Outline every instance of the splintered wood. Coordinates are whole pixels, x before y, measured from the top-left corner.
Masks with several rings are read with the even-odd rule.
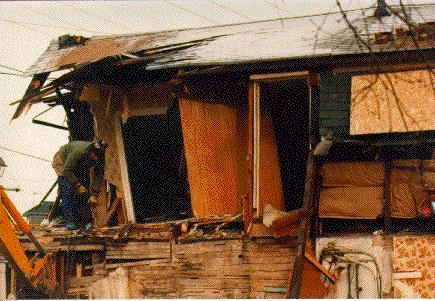
[[[265,287],[286,287],[289,273],[294,263],[294,253],[296,248],[289,243],[279,243],[273,240],[252,241],[248,239],[213,242],[199,242],[187,244],[173,244],[172,256],[168,262],[154,261],[129,268],[130,278],[130,298],[266,298],[282,298],[285,294],[281,292],[268,292]]]

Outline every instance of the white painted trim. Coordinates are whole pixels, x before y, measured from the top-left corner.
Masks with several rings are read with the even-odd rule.
[[[259,210],[258,210],[260,202],[260,155],[260,86],[258,82],[254,82],[253,93],[253,179],[253,208],[256,209],[255,217],[259,217]]]
[[[283,81],[305,78],[309,77],[309,71],[301,71],[299,72],[278,73],[266,74],[255,74],[250,76],[250,80],[252,80],[254,85],[253,90],[253,160],[253,189],[252,193],[253,199],[253,208],[256,209],[255,217],[259,218],[260,192],[260,123],[260,83],[264,82]],[[310,97],[311,95],[311,89],[310,92]]]
[[[131,188],[129,179],[128,170],[125,152],[123,134],[122,136],[121,113],[117,112],[114,116],[114,120],[115,132],[118,154],[118,158],[120,165],[124,196],[124,201],[126,212],[127,221],[134,223],[136,222],[132,199]]]

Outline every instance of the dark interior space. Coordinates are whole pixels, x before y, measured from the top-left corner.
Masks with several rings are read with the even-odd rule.
[[[178,106],[175,102],[164,115],[141,116],[129,118],[123,128],[124,143],[134,208],[137,222],[142,223],[186,218],[191,216],[191,207],[183,148],[180,115]]]
[[[279,156],[280,167],[284,196],[286,210],[294,210],[302,207],[307,158],[309,150],[309,129],[308,125],[309,115],[309,90],[305,79],[300,79],[296,80],[279,81],[260,84],[261,109],[266,111],[271,115],[275,133]]]

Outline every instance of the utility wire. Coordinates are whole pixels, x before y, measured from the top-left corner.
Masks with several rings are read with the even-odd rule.
[[[218,23],[217,22],[202,15],[192,11],[183,7],[173,3],[167,0],[165,0],[163,1],[179,9],[187,12],[198,17],[208,21],[216,25],[220,25],[222,24]]]
[[[262,0],[262,2],[267,4],[279,10],[279,9],[286,13],[287,14],[291,17],[296,17],[292,12],[282,7],[278,6],[275,2],[273,3],[270,2],[266,0]],[[279,13],[278,11],[278,13],[279,15],[281,20],[283,19]]]
[[[59,22],[66,24],[73,27],[73,28],[70,29],[78,30],[91,33],[104,34],[110,34],[112,33],[96,31],[88,30],[84,28],[75,26],[75,25],[71,23],[66,21],[59,18],[57,18],[51,15],[32,8],[26,6],[22,4],[17,2],[12,2],[19,6],[31,11],[49,18],[49,19],[56,20]]]
[[[112,24],[120,28],[130,31],[135,31],[135,30],[129,27],[118,23],[108,18],[103,17],[95,14],[93,14],[86,10],[76,7],[73,6],[64,2],[62,2],[63,5],[71,8],[72,9],[80,11],[89,16],[95,18],[99,19]],[[111,16],[112,18],[114,17],[112,16]]]
[[[250,17],[238,12],[239,11],[236,11],[230,8],[215,2],[211,0],[208,1],[222,8],[223,9],[231,12],[246,19],[250,21],[255,21],[254,19],[250,18]]]
[[[27,26],[23,24],[16,22],[12,23],[18,26],[32,31],[44,36],[49,37],[51,38],[52,36],[48,34],[35,29],[29,26]]]
[[[100,33],[98,32],[91,31],[79,29],[78,28],[66,27],[50,25],[41,24],[28,22],[17,21],[9,19],[1,18],[0,17],[0,21],[7,22],[15,24],[21,24],[35,26],[43,27],[48,28],[62,29],[71,30],[79,30],[91,33]]]
[[[26,77],[25,75],[21,74],[12,73],[6,72],[0,72],[0,75],[6,75],[15,76],[22,77]]]
[[[22,152],[7,148],[0,146],[0,150],[1,149],[15,153],[25,156],[41,160],[41,161],[50,162],[51,164],[52,160],[50,160],[36,156]]]
[[[0,67],[2,67],[10,70],[15,71],[22,73],[24,73],[24,71],[11,67],[1,64],[0,63]]]

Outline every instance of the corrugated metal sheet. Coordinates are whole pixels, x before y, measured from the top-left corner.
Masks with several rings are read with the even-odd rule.
[[[353,25],[354,30],[348,26],[347,22],[340,13],[306,17],[224,26],[209,28],[118,36],[106,36],[92,37],[83,45],[58,50],[58,41],[54,40],[43,55],[26,71],[27,75],[59,70],[71,67],[76,67],[108,57],[128,53],[137,53],[143,51],[142,55],[153,55],[153,60],[147,66],[147,70],[160,69],[178,66],[210,65],[293,58],[362,53],[411,49],[416,47],[411,41],[375,44],[374,32],[391,32],[406,25],[401,17],[393,16],[378,19],[372,16],[374,9],[347,12],[347,19]],[[435,20],[435,5],[408,6],[408,14],[413,23],[431,22]],[[435,48],[433,39],[421,43],[420,48]],[[364,41],[356,40],[354,29],[358,32]],[[367,45],[373,46],[370,52]],[[154,56],[157,51],[160,56]]]

